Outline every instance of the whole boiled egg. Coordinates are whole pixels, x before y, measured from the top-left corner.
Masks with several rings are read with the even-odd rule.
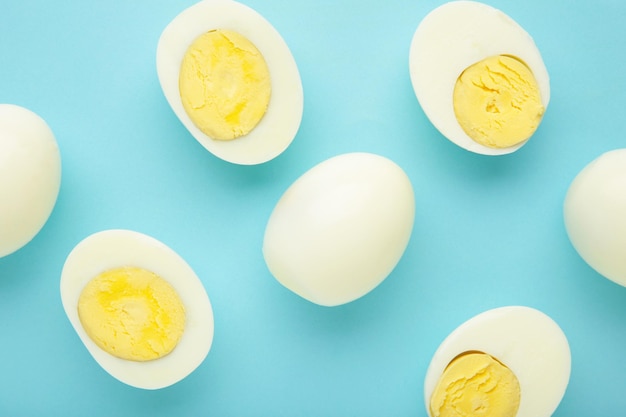
[[[542,417],[550,417],[560,403],[568,385],[571,369],[571,355],[567,339],[560,327],[547,315],[535,309],[522,306],[508,306],[485,311],[462,324],[445,338],[434,355],[427,370],[424,385],[425,403],[429,417],[458,416]]]
[[[0,258],[8,255],[23,247],[35,237],[47,221],[55,205],[60,188],[61,176],[61,160],[59,148],[53,133],[49,126],[40,116],[25,108],[10,104],[0,104]]]
[[[179,13],[162,32],[157,49],[157,73],[164,95],[175,114],[198,142],[217,157],[236,164],[249,165],[266,162],[281,154],[294,139],[300,126],[303,110],[303,90],[298,68],[289,48],[277,30],[261,15],[249,7],[232,0],[204,0]]]
[[[617,149],[605,153],[596,158],[580,171],[572,182],[567,192],[564,203],[564,218],[567,234],[572,244],[578,253],[592,268],[605,277],[621,285],[626,287],[626,149]]]
[[[401,258],[408,244],[412,231],[415,212],[414,194],[410,180],[398,165],[385,157],[369,153],[348,153],[327,159],[306,172],[287,189],[277,203],[268,220],[263,241],[263,255],[270,272],[285,287],[311,302],[325,306],[334,306],[347,303],[365,295],[377,286],[389,275]]]
[[[163,243],[149,236],[133,231],[120,229],[102,231],[89,236],[76,245],[67,258],[63,267],[60,284],[61,299],[66,315],[88,352],[103,369],[121,382],[143,389],[157,389],[166,387],[180,381],[192,372],[203,362],[211,347],[214,331],[212,308],[203,284],[185,260]]]
[[[526,143],[539,126],[550,99],[549,76],[539,51],[531,36],[517,23],[503,12],[485,4],[473,1],[453,1],[444,4],[431,11],[417,27],[410,46],[409,63],[410,77],[417,98],[425,114],[442,135],[460,147],[476,153],[488,155],[500,155],[514,152]]]

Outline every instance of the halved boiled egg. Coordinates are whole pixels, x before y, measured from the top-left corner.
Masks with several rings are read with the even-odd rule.
[[[356,152],[339,155],[322,162],[307,171],[287,189],[277,203],[268,220],[263,241],[263,255],[270,272],[282,285],[311,302],[325,306],[334,306],[350,302],[365,295],[381,283],[397,265],[407,246],[412,232],[415,213],[415,203],[412,185],[406,173],[394,162],[382,156],[369,153]]]
[[[64,264],[60,284],[61,299],[66,315],[86,348],[99,365],[112,376],[129,385],[145,389],[158,389],[174,384],[195,370],[203,361],[209,352],[214,332],[214,323],[211,305],[203,284],[188,264],[168,246],[149,236],[129,230],[108,230],[93,234],[82,241],[71,251]]]
[[[42,118],[28,109],[13,104],[0,104],[0,258],[8,255],[23,247],[33,239],[46,223],[55,205],[60,190],[61,174],[61,160],[59,148],[52,130]]]
[[[530,35],[511,18],[501,11],[482,3],[471,1],[452,1],[436,8],[423,19],[416,30],[410,47],[409,64],[411,81],[418,100],[426,115],[436,128],[448,139],[462,148],[479,154],[496,155],[511,153],[523,146],[538,128],[550,98],[549,76],[538,49]]]
[[[549,317],[536,309],[520,306],[507,306],[486,311],[468,320],[451,333],[440,345],[433,357],[427,371],[424,384],[425,403],[429,417],[476,416],[523,417],[549,417],[559,405],[568,385],[571,369],[571,356],[568,342],[561,328]]]
[[[572,182],[567,192],[564,203],[564,222],[569,239],[578,253],[592,268],[605,277],[621,285],[626,287],[626,149],[616,149],[600,155],[581,170]]]
[[[157,49],[157,73],[164,94],[175,114],[198,142],[217,157],[233,163],[247,165],[263,163],[281,154],[292,142],[299,128],[303,111],[303,97],[302,84],[296,63],[287,45],[279,33],[265,18],[249,7],[232,0],[203,0],[180,13],[162,32]]]

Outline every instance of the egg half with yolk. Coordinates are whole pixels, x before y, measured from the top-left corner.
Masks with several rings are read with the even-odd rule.
[[[515,417],[550,417],[559,405],[568,385],[571,369],[571,355],[567,338],[557,323],[541,311],[526,306],[507,306],[486,311],[471,318],[449,334],[436,351],[427,370],[424,385],[425,403],[429,417],[482,416]]]
[[[183,11],[170,22],[162,33],[157,46],[157,73],[164,95],[175,114],[198,142],[217,157],[236,164],[251,165],[266,162],[278,156],[288,147],[297,134],[303,113],[303,90],[298,68],[289,48],[279,33],[265,18],[249,7],[232,0],[204,0]]]
[[[203,362],[211,347],[214,329],[212,308],[203,284],[188,264],[168,246],[149,236],[131,230],[108,230],[93,234],[80,242],[69,254],[63,267],[60,284],[61,299],[67,317],[90,354],[110,375],[129,385],[145,389],[158,389],[174,384],[187,376]]]
[[[539,126],[550,99],[549,76],[539,51],[532,38],[518,23],[501,11],[485,4],[473,1],[452,1],[434,9],[419,23],[410,45],[409,62],[410,77],[417,98],[425,114],[442,135],[460,147],[476,153],[488,155],[500,155],[514,152],[526,143]]]

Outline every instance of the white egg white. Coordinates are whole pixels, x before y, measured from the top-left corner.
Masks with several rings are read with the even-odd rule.
[[[120,229],[102,231],[89,236],[76,245],[67,258],[63,267],[60,284],[61,299],[66,315],[85,347],[100,366],[111,375],[123,383],[142,389],[160,389],[180,381],[192,372],[203,362],[211,347],[214,331],[214,324],[212,308],[207,294],[200,280],[188,264],[177,253],[161,242],[149,236],[133,231]],[[186,316],[185,330],[181,339],[172,352],[165,356],[151,361],[141,362],[120,359],[99,348],[87,334],[81,324],[77,308],[80,295],[85,285],[99,274],[109,269],[122,266],[136,266],[152,271],[170,283],[178,293],[184,305]]]
[[[0,104],[0,258],[13,253],[27,244],[37,235],[49,218],[56,203],[60,188],[61,178],[61,156],[54,134],[48,125],[40,116],[25,108],[10,104]]]
[[[185,10],[172,20],[162,33],[157,48],[157,73],[164,95],[176,115],[197,141],[217,157],[230,162],[243,165],[259,164],[270,160],[281,154],[291,143],[295,137],[299,128],[303,111],[303,95],[302,84],[296,63],[287,45],[277,30],[261,15],[249,7],[231,0],[204,0]],[[206,135],[196,127],[184,110],[179,91],[179,73],[182,60],[188,47],[199,35],[214,29],[229,29],[237,32],[244,36],[254,44],[264,57],[269,70],[272,90],[267,112],[256,127],[248,135],[227,141],[214,140]]]
[[[549,417],[556,410],[567,388],[571,371],[571,354],[566,336],[556,322],[542,312],[532,308],[521,306],[507,306],[486,311],[468,320],[452,332],[440,345],[433,357],[427,371],[424,384],[424,391],[426,407],[430,416],[428,404],[439,379],[445,369],[453,359],[464,352],[479,351],[490,355],[509,368],[516,376],[520,384],[521,396],[517,417]]]
[[[452,1],[436,8],[427,15],[417,27],[410,46],[409,61],[410,78],[417,98],[425,114],[436,128],[448,139],[460,147],[476,153],[488,155],[499,155],[511,153],[523,146],[527,141],[508,148],[491,148],[475,142],[464,131],[456,119],[453,106],[453,92],[456,81],[463,71],[473,64],[491,56],[508,55],[522,60],[532,71],[538,83],[543,107],[547,108],[550,97],[549,76],[539,51],[532,38],[518,23],[501,11],[483,3],[471,1]]]
[[[579,172],[569,187],[564,203],[564,222],[569,239],[578,253],[592,268],[605,277],[621,285],[626,287],[626,149],[616,149],[603,154],[591,162]]]
[[[307,171],[288,188],[277,203],[267,223],[263,244],[263,254],[269,270],[282,285],[311,302],[326,306],[335,306],[352,301],[368,293],[382,282],[393,270],[405,251],[412,233],[415,211],[414,194],[410,180],[398,165],[384,157],[367,153],[349,153],[330,158]]]

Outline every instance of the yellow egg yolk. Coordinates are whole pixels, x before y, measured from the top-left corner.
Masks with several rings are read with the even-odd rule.
[[[265,114],[268,107],[271,93],[271,86],[269,70],[264,58],[255,45],[239,33],[228,30],[212,30],[198,37],[187,50],[181,65],[179,79],[179,88],[183,107],[194,124],[206,135],[217,140],[231,140],[245,135],[255,128]]]
[[[448,366],[443,373],[430,399],[430,409],[432,417],[514,417],[517,413],[520,401],[520,386],[517,378],[510,369],[489,355],[481,352],[468,352],[457,357]]]
[[[167,281],[150,271],[135,267],[122,267],[105,271],[87,283],[79,296],[78,312],[81,323],[89,337],[102,349],[119,358],[136,361],[149,361],[165,356],[173,350],[182,336],[185,325],[185,310],[179,295]]]
[[[513,146],[523,142],[532,136],[538,127],[544,113],[538,84],[530,69],[518,59],[510,56],[501,55],[487,58],[467,68],[457,79],[453,94],[453,104],[456,117],[464,132],[476,142],[491,148],[504,148]]]

